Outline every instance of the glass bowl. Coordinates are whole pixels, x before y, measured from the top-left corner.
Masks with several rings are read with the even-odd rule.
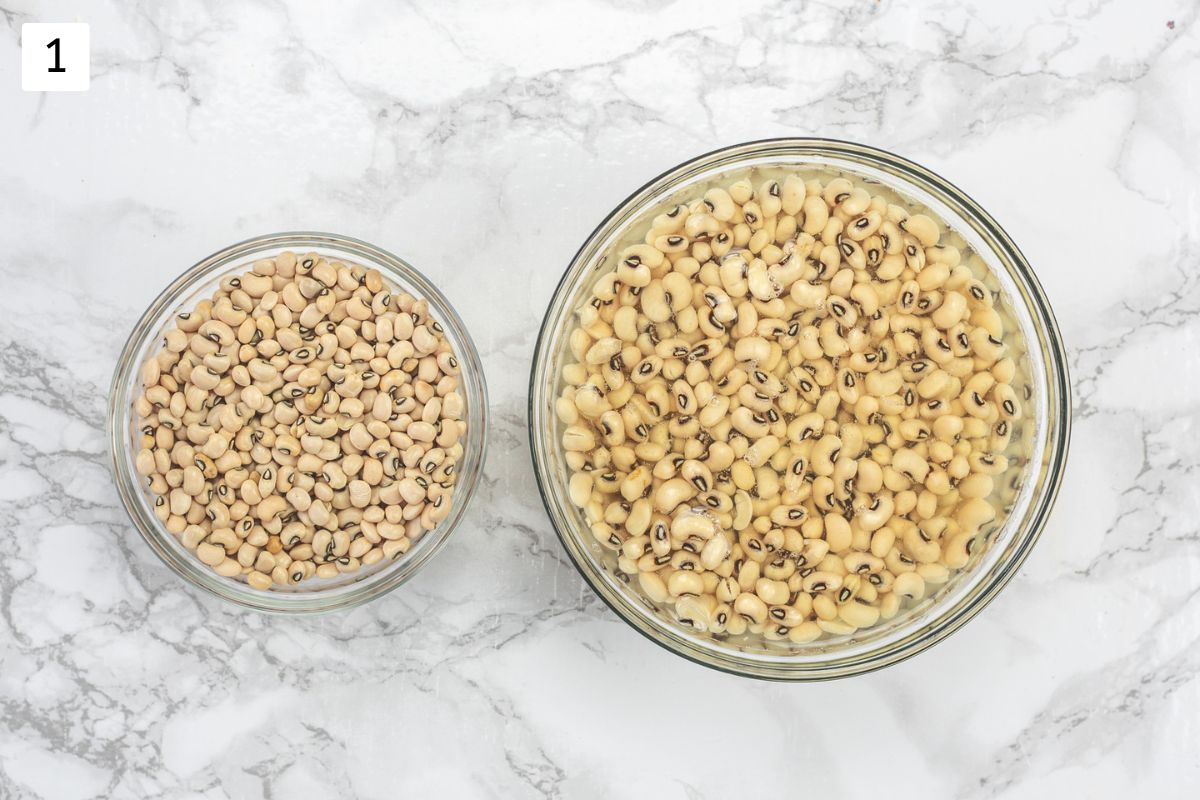
[[[193,585],[237,605],[263,612],[316,613],[355,606],[387,593],[409,579],[441,549],[463,517],[480,479],[486,444],[487,394],[479,355],[463,323],[446,298],[425,276],[396,256],[370,244],[351,238],[328,233],[290,232],[257,237],[230,246],[200,261],[166,287],[139,319],[121,353],[110,391],[108,433],[114,476],[124,506],[147,543],[171,569]],[[311,252],[377,269],[393,289],[402,289],[429,302],[431,316],[440,323],[461,364],[460,380],[467,426],[463,455],[450,514],[395,561],[386,560],[331,579],[309,579],[292,588],[253,589],[241,579],[221,577],[206,566],[157,520],[152,510],[152,496],[135,469],[136,416],[132,406],[141,388],[140,367],[158,348],[176,313],[211,295],[225,274],[247,271],[254,260],[284,251]]]
[[[1069,441],[1070,403],[1066,358],[1057,325],[1032,269],[1005,231],[972,199],[940,176],[910,161],[872,147],[828,139],[798,138],[757,141],[724,148],[678,165],[637,190],[603,220],[575,255],[552,297],[537,341],[531,374],[529,420],[532,454],[538,485],[549,516],[575,566],[600,597],[633,628],[669,650],[704,665],[742,675],[776,680],[809,680],[851,676],[895,663],[940,641],[972,618],[1011,580],[1040,535],[1060,485]],[[568,470],[559,438],[563,428],[554,413],[569,332],[598,275],[613,269],[615,256],[625,245],[641,241],[653,216],[673,203],[690,201],[719,180],[723,185],[748,176],[754,185],[785,170],[827,180],[840,173],[946,221],[967,262],[998,296],[996,306],[1009,332],[1009,351],[1019,366],[1012,385],[1025,400],[1026,411],[1008,449],[1009,471],[997,477],[1000,513],[966,566],[922,602],[903,610],[891,620],[847,636],[820,639],[809,644],[767,641],[761,636],[728,637],[698,632],[653,603],[616,566],[616,555],[594,541],[582,513],[567,497]]]

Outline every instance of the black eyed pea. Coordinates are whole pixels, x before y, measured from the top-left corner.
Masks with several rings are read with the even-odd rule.
[[[562,443],[565,450],[572,451],[585,452],[593,450],[596,444],[596,439],[591,430],[581,425],[568,426],[562,435]]]
[[[992,391],[992,398],[999,410],[1000,414],[1008,420],[1012,420],[1020,415],[1021,407],[1016,393],[1008,383],[998,383]]]
[[[900,537],[904,552],[910,560],[919,564],[930,564],[938,561],[941,556],[941,546],[928,538],[918,525],[910,525]]]
[[[633,537],[638,537],[642,535],[648,530],[651,523],[653,510],[650,501],[645,498],[639,498],[632,503],[628,514],[624,521],[626,531]]]
[[[837,459],[842,449],[842,441],[838,436],[831,434],[825,434],[812,447],[809,460],[810,467],[815,474],[825,476],[831,475],[834,470],[834,463]]]
[[[767,604],[756,594],[748,592],[742,592],[735,600],[733,604],[734,612],[749,624],[762,624],[768,620],[768,611]]]
[[[739,636],[747,632],[750,628],[746,618],[735,612],[725,621],[725,632],[732,636]]]
[[[280,514],[284,512],[287,506],[287,502],[284,497],[277,495],[273,495],[263,499],[256,506],[256,514],[263,523],[274,519]],[[247,482],[243,487],[254,485]],[[317,507],[320,503],[314,503]]]
[[[994,506],[982,498],[972,498],[963,502],[956,511],[955,518],[961,530],[973,533],[988,523],[995,519],[996,513]]]
[[[879,605],[881,619],[885,620],[889,620],[895,617],[899,611],[902,602],[902,598],[893,592],[890,592],[882,596]]]
[[[654,506],[660,513],[669,514],[675,510],[681,503],[686,502],[696,494],[694,486],[682,478],[672,478],[659,486],[653,493]]]
[[[591,496],[593,485],[593,480],[588,472],[577,472],[572,475],[568,488],[568,495],[574,505],[581,508],[586,505]],[[410,492],[416,486],[415,482],[409,481]],[[420,490],[422,499],[424,495],[423,490]]]
[[[736,212],[734,200],[728,191],[720,188],[712,188],[705,193],[703,200],[713,218],[720,222],[728,222],[732,220]]]
[[[772,523],[779,526],[790,527],[795,527],[800,525],[807,517],[807,510],[801,505],[778,505],[770,511],[769,515]]]
[[[240,566],[245,567],[250,567],[254,565],[259,553],[259,548],[253,546],[247,543],[244,543],[237,549],[236,558]]]
[[[197,545],[196,549],[197,557],[204,563],[210,566],[215,567],[226,560],[226,553],[225,548],[220,545],[204,542]]]
[[[752,441],[756,441],[770,434],[770,424],[765,418],[754,413],[750,408],[740,407],[733,411],[730,417],[732,427]]]
[[[652,484],[653,478],[652,474],[644,465],[640,465],[627,474],[620,482],[620,491],[623,498],[627,501],[632,502],[644,496]]]
[[[848,626],[858,629],[871,627],[879,621],[880,613],[879,607],[855,600],[842,604],[839,610],[839,619]]]
[[[871,497],[869,502],[864,504],[857,513],[855,519],[860,529],[869,532],[875,532],[884,526],[893,516],[895,512],[895,504],[891,497],[884,495],[877,495]]]
[[[667,589],[670,595],[676,598],[687,595],[701,595],[704,588],[704,580],[692,570],[678,570],[670,575],[667,581]]]
[[[789,174],[784,179],[779,197],[781,209],[785,215],[794,216],[800,212],[806,199],[806,193],[803,181],[797,175]]]
[[[731,606],[727,603],[718,603],[713,609],[711,615],[711,620],[709,629],[714,633],[720,633],[727,632],[729,624],[734,616],[734,612]]]
[[[687,459],[679,466],[679,476],[693,486],[697,492],[703,493],[709,491],[714,485],[712,473],[704,463],[693,459]]]
[[[919,564],[916,569],[925,581],[928,586],[934,586],[944,584],[949,578],[949,570],[941,563],[932,562]]]
[[[790,595],[790,591],[784,581],[774,580],[763,577],[756,581],[754,589],[756,595],[766,604],[776,606],[786,604]]]
[[[994,480],[990,475],[982,474],[971,474],[960,481],[957,488],[961,497],[965,499],[977,499],[989,497],[992,493],[995,484]]]
[[[620,474],[614,471],[609,470],[605,471],[600,471],[600,464],[607,460],[601,458],[598,452],[596,456],[597,468],[592,474],[595,487],[601,494],[610,494],[618,490],[624,477]]]
[[[643,535],[633,536],[624,542],[621,549],[622,554],[627,558],[635,560],[640,559],[649,552],[650,546],[650,540],[648,535],[642,534]]]
[[[734,511],[733,515],[732,526],[735,531],[741,531],[746,529],[750,525],[753,513],[753,507],[751,499],[747,491],[739,488],[734,494]]]
[[[796,644],[803,644],[812,642],[819,638],[824,632],[820,626],[815,622],[811,621],[805,621],[790,629],[788,635],[788,640]]]
[[[943,296],[940,304],[930,316],[931,321],[939,328],[943,330],[949,330],[959,323],[968,313],[967,300],[959,293],[955,291],[946,291]]]
[[[720,603],[731,604],[743,591],[737,579],[731,576],[727,576],[719,579],[714,589],[714,594],[716,598]]]
[[[417,421],[409,424],[406,430],[407,435],[416,442],[428,444],[435,441],[438,434],[438,430],[433,424],[421,421]]]
[[[768,616],[771,622],[784,630],[782,635],[786,635],[786,630],[798,625],[804,621],[805,617],[798,609],[793,606],[787,605],[777,605],[769,607]]]
[[[730,468],[730,476],[733,481],[733,485],[744,492],[748,492],[755,487],[755,472],[753,467],[748,462],[742,461],[735,461]]]
[[[976,543],[975,533],[968,532],[959,534],[950,539],[942,553],[942,561],[949,569],[960,569],[966,566]]]
[[[688,625],[702,632],[710,630],[716,605],[715,599],[710,595],[687,595],[680,598],[675,605],[675,612],[681,623]]]
[[[819,621],[831,621],[837,619],[838,613],[838,606],[828,594],[819,594],[812,597],[813,612]]]
[[[655,572],[640,572],[638,576],[639,585],[648,598],[657,603],[664,603],[671,596],[665,583]]]
[[[181,535],[181,542],[188,550],[196,550],[201,543],[209,533],[204,528],[196,524],[192,524],[187,526]]]
[[[609,337],[600,340],[591,345],[586,355],[586,364],[596,366],[607,362],[615,356],[620,353],[624,346],[621,340],[615,337]]]
[[[947,394],[951,384],[951,377],[947,372],[935,368],[927,373],[917,384],[917,393],[922,398],[927,399],[943,397]]]
[[[711,490],[710,491],[699,494],[696,499],[699,505],[707,510],[708,513],[719,516],[729,514],[733,509],[732,501],[728,495],[723,492]]]
[[[743,563],[737,571],[737,582],[742,592],[753,592],[755,585],[761,574],[761,569],[759,561],[752,558]],[[745,551],[748,556],[758,555],[765,558],[765,551],[756,535],[740,534],[739,539],[739,544]],[[757,550],[750,545],[757,543]]]
[[[641,288],[647,286],[652,279],[651,268],[644,263],[636,256],[631,256],[622,259],[618,265],[615,274],[617,279],[626,286]]]
[[[793,556],[794,551],[789,547],[785,546],[783,553],[764,563],[762,568],[763,576],[772,580],[788,582],[796,572],[797,566]]]
[[[731,551],[731,541],[723,535],[715,535],[704,544],[700,554],[700,564],[707,570],[715,570],[727,557]]]
[[[925,582],[921,575],[914,571],[898,574],[893,583],[892,593],[901,598],[915,602],[924,598],[926,591]]]
[[[1008,467],[1008,459],[1004,455],[974,451],[967,457],[969,470],[976,473],[993,476],[1003,473]]]
[[[181,516],[187,513],[192,504],[192,497],[185,491],[181,488],[175,488],[170,491],[169,498],[169,506],[171,514]]]
[[[182,480],[181,487],[184,493],[194,498],[200,495],[205,490],[205,480],[203,472],[192,462],[182,468]]]
[[[768,434],[754,441],[743,456],[747,464],[753,467],[758,467],[768,462],[779,450],[782,444],[778,437]]]
[[[895,531],[885,525],[884,527],[877,530],[871,536],[871,540],[870,553],[876,558],[884,558],[892,549],[895,544]]]
[[[810,539],[805,542],[803,551],[797,561],[799,565],[807,567],[810,566],[814,567],[823,562],[826,557],[829,553],[830,547],[827,541],[816,539]]]
[[[940,235],[937,223],[929,217],[923,214],[915,214],[902,221],[899,226],[902,230],[916,238],[923,248],[932,247],[937,244]]]
[[[739,362],[748,362],[755,363],[764,361],[770,356],[770,344],[766,339],[756,336],[749,336],[738,340],[734,348],[735,359]]]
[[[766,623],[760,626],[761,630],[757,632],[767,641],[780,641],[786,639],[789,633],[789,629],[785,626],[778,623],[773,619],[769,617]]]
[[[893,453],[892,460],[892,468],[915,483],[922,483],[928,475],[930,467],[928,463],[916,450],[909,448],[900,448]]]
[[[717,534],[717,526],[713,519],[708,513],[687,509],[675,517],[670,524],[670,536],[677,541],[683,541],[693,537],[706,541],[711,539]]]
[[[754,196],[754,186],[750,186],[750,181],[746,180],[740,180],[735,182],[727,189],[730,194],[730,198],[739,205],[744,205],[749,202],[750,198]]]
[[[611,549],[618,549],[624,540],[611,525],[603,521],[599,521],[594,523],[590,526],[590,530],[594,538],[601,544]]]
[[[839,619],[830,620],[818,619],[816,622],[823,632],[833,636],[848,636],[853,634],[856,630],[855,626],[850,625]]]
[[[817,570],[803,578],[802,583],[803,590],[810,593],[818,593],[830,591],[835,592],[842,587],[843,577],[835,573]],[[816,601],[814,597],[814,609]]]

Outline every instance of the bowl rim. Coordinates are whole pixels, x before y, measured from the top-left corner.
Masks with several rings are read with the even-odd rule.
[[[487,454],[489,404],[486,378],[476,344],[455,308],[432,281],[408,261],[374,244],[343,234],[298,230],[269,233],[247,238],[217,250],[186,269],[157,294],[135,322],[119,354],[113,372],[106,411],[106,436],[110,473],[129,520],[157,556],[183,583],[240,608],[270,615],[317,615],[356,607],[391,592],[413,577],[447,545],[451,534],[460,525],[481,482]],[[254,589],[241,582],[215,574],[192,555],[184,559],[165,539],[175,538],[147,509],[148,499],[135,476],[129,473],[129,454],[132,450],[123,421],[133,419],[131,404],[141,383],[137,376],[144,359],[136,360],[155,334],[152,324],[186,296],[189,289],[240,267],[243,261],[265,250],[300,250],[307,247],[313,250],[334,249],[362,258],[366,266],[382,267],[387,281],[397,283],[391,272],[404,278],[398,288],[428,301],[438,321],[453,334],[462,374],[477,386],[472,394],[470,384],[462,389],[469,405],[466,417],[472,424],[463,440],[474,452],[463,457],[469,468],[461,471],[454,492],[455,507],[446,521],[425,534],[413,549],[396,561],[362,577],[337,586],[297,593]]]
[[[1011,581],[1040,538],[1058,496],[1068,460],[1073,407],[1068,359],[1059,326],[1035,271],[1011,237],[976,200],[935,171],[885,149],[848,140],[823,137],[772,137],[745,141],[716,148],[673,165],[648,180],[620,201],[595,227],[572,256],[551,295],[535,342],[529,381],[527,416],[531,459],[540,496],[550,523],[567,555],[590,589],[629,627],[662,648],[693,663],[728,674],[768,681],[789,682],[827,681],[865,674],[900,663],[932,648],[979,614]],[[1047,364],[1057,397],[1057,408],[1051,408],[1044,453],[1049,455],[1043,490],[1031,498],[1032,518],[1012,557],[997,564],[997,572],[981,584],[979,593],[960,613],[927,626],[926,634],[881,652],[863,654],[859,660],[833,669],[822,663],[808,665],[802,673],[756,663],[757,670],[742,668],[735,654],[720,653],[721,662],[710,662],[676,645],[675,640],[653,635],[667,630],[657,615],[649,616],[651,629],[644,629],[610,599],[572,549],[569,537],[551,514],[550,477],[543,472],[538,455],[539,432],[535,429],[536,397],[540,374],[548,367],[541,357],[551,318],[558,301],[565,300],[568,279],[583,256],[606,231],[612,220],[626,213],[636,213],[635,206],[648,200],[650,194],[670,191],[680,175],[737,152],[740,160],[750,160],[780,147],[816,155],[823,151],[851,161],[862,160],[900,171],[903,178],[926,190],[932,189],[947,195],[965,210],[967,220],[987,232],[1011,263],[1032,302],[1024,304],[1035,325],[1045,334]]]

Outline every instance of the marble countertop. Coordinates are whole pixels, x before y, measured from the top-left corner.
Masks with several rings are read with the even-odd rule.
[[[1200,782],[1200,358],[1200,27],[1188,0],[972,3],[577,0],[548,4],[347,2],[150,3],[0,0],[0,700],[0,796],[7,798],[647,797],[692,799],[743,796],[1038,797],[1174,797]],[[538,322],[565,264],[598,220],[636,186],[678,161],[735,141],[806,133],[858,140],[895,150],[948,176],[1000,219],[1033,263],[1057,313],[1071,357],[1075,422],[1069,473],[1043,539],[1012,585],[964,630],[913,660],[865,677],[817,685],[775,685],[727,676],[678,659],[632,632],[584,586],[556,541],[532,480],[525,424],[526,380]],[[448,548],[410,584],[365,608],[316,619],[277,619],[237,611],[186,587],[149,552],[120,507],[109,473],[103,431],[110,372],[134,319],[163,285],[200,257],[242,237],[299,228],[349,233],[404,255],[439,283],[473,331],[487,367],[493,436],[484,485]],[[86,94],[26,94],[16,88],[20,24],[78,19],[91,23],[92,83]]]

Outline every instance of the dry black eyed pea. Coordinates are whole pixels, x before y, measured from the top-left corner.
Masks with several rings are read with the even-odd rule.
[[[282,254],[255,262],[249,272],[224,279],[213,297],[178,315],[160,350],[142,369],[144,392],[135,402],[142,438],[134,466],[157,498],[154,512],[197,558],[225,577],[241,577],[256,590],[338,575],[400,556],[450,513],[465,424],[457,358],[424,301],[386,289],[378,272],[312,255]]]
[[[619,254],[615,269],[599,278],[570,338],[574,362],[563,366],[564,387],[554,407],[562,422],[571,502],[583,509],[599,544],[620,551],[620,563],[650,600],[674,607],[677,619],[718,636],[750,635],[802,644],[827,635],[846,635],[893,617],[967,564],[998,512],[990,498],[1009,462],[1004,453],[1022,413],[1001,320],[987,286],[934,218],[896,205],[843,177],[823,183],[791,176],[717,187],[658,216],[643,241]]]

